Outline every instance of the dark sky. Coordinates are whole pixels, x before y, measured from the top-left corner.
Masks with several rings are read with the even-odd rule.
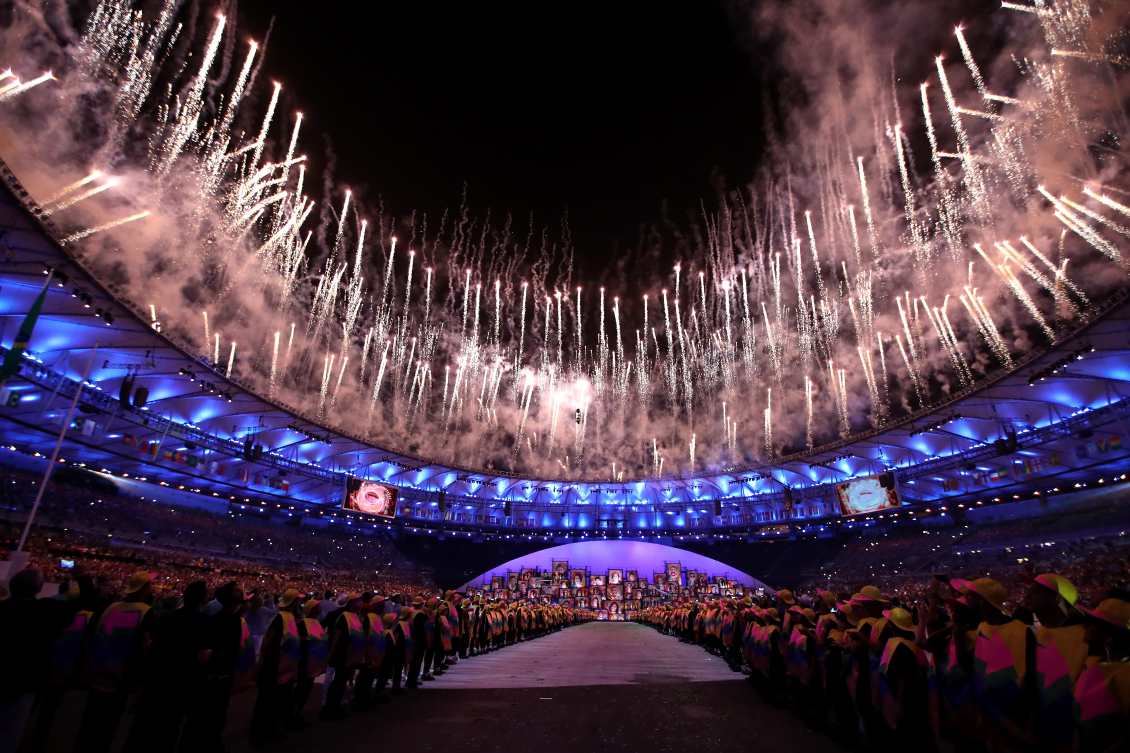
[[[304,136],[317,170],[322,159],[314,133],[330,134],[339,157],[338,181],[362,189],[370,198],[380,192],[393,210],[424,209],[435,212],[456,204],[465,181],[475,208],[511,209],[522,222],[529,211],[553,225],[566,207],[585,268],[598,263],[615,244],[635,245],[639,223],[656,219],[665,198],[678,215],[710,195],[714,172],[734,186],[748,179],[761,153],[760,74],[750,53],[742,47],[721,0],[692,0],[675,3],[506,3],[258,2],[240,4],[241,31],[260,37],[273,15],[274,24],[264,75],[282,80],[291,102],[305,112]]]

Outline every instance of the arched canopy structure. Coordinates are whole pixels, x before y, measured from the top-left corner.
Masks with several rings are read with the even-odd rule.
[[[651,579],[653,573],[664,571],[667,563],[679,563],[683,569],[696,571],[711,576],[723,576],[747,587],[769,589],[765,584],[751,575],[712,558],[674,547],[642,541],[602,540],[577,542],[548,548],[516,558],[492,568],[464,584],[461,589],[489,584],[493,575],[506,576],[509,571],[515,573],[531,568],[545,572],[552,572],[554,561],[567,561],[570,569],[585,569],[591,574],[602,574],[611,569],[635,570],[641,578]]]

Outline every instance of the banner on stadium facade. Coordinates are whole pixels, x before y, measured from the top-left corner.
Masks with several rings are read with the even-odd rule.
[[[240,482],[245,485],[251,485],[275,489],[285,492],[289,491],[290,481],[281,476],[260,471],[246,464],[242,464],[234,478],[230,478],[234,465],[224,460],[208,458],[195,452],[163,446],[160,440],[141,440],[130,434],[123,434],[121,439],[122,443],[137,450],[140,455],[151,460],[182,465],[192,469],[196,472]]]
[[[1093,440],[1076,446],[1075,450],[1077,459],[1086,459],[1106,454],[1120,450],[1123,445],[1121,436],[1117,434],[1113,434],[1109,436]]]

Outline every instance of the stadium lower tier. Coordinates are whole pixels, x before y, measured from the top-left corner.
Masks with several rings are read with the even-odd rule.
[[[541,569],[509,567],[550,544],[523,538],[485,542],[305,525],[302,518],[136,496],[131,489],[83,474],[59,477],[48,487],[27,547],[26,569],[9,575],[0,605],[0,666],[6,667],[0,711],[10,745],[23,738],[26,750],[59,750],[55,713],[70,714],[86,750],[218,750],[220,745],[278,746],[281,734],[319,718],[328,723],[425,682],[475,666],[476,656],[582,621],[613,617],[607,603],[590,610],[592,595],[639,594],[638,604],[615,611],[707,648],[758,687],[747,703],[790,707],[806,726],[825,731],[830,743],[886,749],[911,743],[949,749],[1115,750],[1124,745],[1130,684],[1130,543],[1125,486],[1109,486],[1048,502],[997,507],[937,526],[889,522],[828,539],[798,539],[782,542],[677,542],[684,566],[661,574],[602,567],[618,555]],[[0,477],[0,547],[10,559],[37,490],[35,475],[12,469]],[[679,672],[655,675],[654,662],[621,653],[623,677],[681,683]],[[489,662],[465,676],[475,688],[503,682],[516,671]],[[602,684],[599,662],[573,666],[569,685]],[[691,571],[690,562],[715,562],[727,572]],[[595,541],[583,546],[612,550],[620,541]],[[575,599],[578,576],[590,600]],[[538,650],[531,645],[521,662],[534,661]],[[439,717],[455,711],[438,705],[430,713]]]
[[[545,661],[576,649],[576,638],[523,648],[519,665],[479,658],[595,618],[592,611],[481,592],[470,595],[423,586],[391,596],[337,589],[315,594],[293,587],[247,595],[240,572],[225,571],[216,589],[196,580],[177,592],[161,589],[168,575],[137,569],[124,580],[86,577],[76,562],[76,576],[54,597],[44,597],[42,573],[26,568],[9,580],[10,593],[0,604],[0,660],[6,668],[0,712],[7,750],[64,750],[75,739],[81,751],[269,749],[304,750],[328,734],[355,747],[374,723],[362,712],[391,701],[379,723],[395,727],[397,706],[422,702],[398,697],[424,686],[453,688],[538,687],[547,701],[557,694],[556,684],[587,688],[576,714],[620,696],[614,685],[712,683],[721,669],[692,671],[676,646],[606,631],[583,638],[587,662]],[[747,698],[751,714],[764,716],[766,707],[783,707],[835,744],[865,749],[1018,750],[1109,751],[1125,749],[1130,709],[1130,597],[1125,586],[1127,553],[1075,563],[1074,576],[1107,583],[1086,598],[1063,573],[992,573],[1000,578],[906,578],[892,592],[867,583],[850,589],[762,590],[736,598],[674,598],[641,611],[639,621],[703,647],[758,690]],[[467,708],[443,693],[427,701],[429,719],[461,718]],[[466,750],[530,749],[506,739],[518,728],[510,724],[500,738],[476,739]],[[812,733],[777,722],[774,734],[796,741]],[[319,727],[347,719],[346,730],[301,732],[317,715]],[[702,730],[680,728],[676,748],[701,740]],[[611,630],[634,629],[630,623],[612,623]],[[627,639],[635,649],[617,649]]]

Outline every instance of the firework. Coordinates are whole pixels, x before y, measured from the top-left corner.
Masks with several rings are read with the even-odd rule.
[[[93,235],[115,229],[123,225],[144,219],[150,216],[151,212],[146,210],[78,231],[60,239],[59,242],[62,245],[72,244],[85,239]]]
[[[264,51],[255,41],[233,43],[233,19],[217,16],[192,40],[181,39],[177,3],[165,0],[150,20],[125,0],[98,2],[68,75],[112,80],[105,154],[127,154],[128,140],[143,136],[149,164],[114,166],[129,185],[80,164],[61,166],[61,174],[84,177],[47,192],[41,210],[68,228],[61,240],[68,245],[149,216],[146,212],[76,228],[110,198],[149,208],[181,227],[185,268],[195,239],[222,282],[203,290],[203,355],[221,375],[233,374],[236,343],[222,365],[219,330],[274,333],[241,349],[240,378],[392,450],[414,442],[423,453],[470,463],[505,445],[514,471],[553,468],[584,476],[629,453],[652,473],[697,471],[763,460],[893,420],[946,396],[947,384],[976,385],[990,360],[1011,368],[1010,343],[1029,330],[1051,340],[1062,320],[1086,319],[1112,283],[1093,283],[1104,268],[1125,275],[1130,208],[1119,199],[1122,176],[1110,161],[1099,184],[1088,141],[1130,135],[1113,131],[1121,113],[1102,113],[1098,97],[1077,108],[1072,97],[1108,88],[1121,62],[1100,39],[1087,3],[1003,3],[1005,10],[1036,16],[1031,40],[1015,52],[1020,81],[996,77],[999,66],[978,57],[959,25],[948,42],[957,72],[948,71],[940,54],[916,93],[913,116],[892,105],[910,98],[894,90],[873,105],[870,144],[844,137],[852,128],[832,111],[788,170],[770,170],[743,193],[723,197],[680,240],[676,265],[585,296],[549,241],[516,243],[509,227],[471,216],[465,204],[440,220],[394,217],[361,203],[362,194],[324,183],[324,202],[307,194],[304,115],[285,112],[281,81],[252,85]],[[222,297],[235,294],[271,302],[250,321],[234,319]],[[35,82],[0,70],[0,101],[25,91]],[[396,232],[406,232],[412,248],[399,254]],[[910,153],[917,142],[929,147],[928,161]],[[119,245],[135,242],[128,230],[111,235]],[[135,169],[148,171],[156,180],[133,180]],[[90,89],[64,80],[59,91]],[[174,302],[161,315],[175,322]],[[583,402],[573,390],[587,384]]]

